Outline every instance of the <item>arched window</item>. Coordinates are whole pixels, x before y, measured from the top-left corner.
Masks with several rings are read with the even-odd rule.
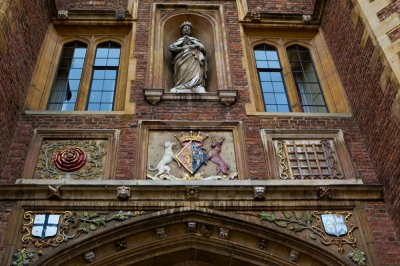
[[[299,45],[292,45],[287,48],[287,54],[291,68],[292,74],[295,81],[301,105],[303,112],[327,113],[328,111],[318,78],[315,69],[314,64],[312,60],[311,54],[309,49]]]
[[[277,51],[274,47],[266,44],[262,44],[254,47],[254,56],[256,61],[256,65],[265,108],[265,111],[270,112],[290,112],[290,106],[288,100],[286,89],[284,81],[282,74],[282,70]]]
[[[91,111],[112,111],[114,105],[115,91],[117,80],[120,58],[121,45],[113,42],[109,41],[100,44],[97,46],[95,58],[93,66],[92,78],[86,110]]]
[[[85,43],[77,41],[75,41],[64,44],[58,66],[57,74],[52,87],[47,107],[47,110],[68,111],[74,111],[77,100],[77,95],[79,90],[87,47]]]

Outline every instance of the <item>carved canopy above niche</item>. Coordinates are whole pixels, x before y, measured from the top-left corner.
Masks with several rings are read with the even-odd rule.
[[[237,92],[232,90],[232,84],[229,66],[229,59],[226,39],[224,9],[222,4],[189,4],[191,5],[176,3],[172,4],[154,3],[152,9],[152,24],[149,52],[149,60],[144,93],[148,102],[155,104],[163,99],[168,100],[193,100],[220,101],[227,105],[231,104],[236,100]],[[168,93],[174,86],[173,76],[172,57],[168,47],[172,43],[181,37],[180,32],[180,26],[184,21],[189,21],[193,24],[192,36],[200,40],[203,44],[206,50],[207,76],[205,87],[207,93],[203,94],[179,93],[178,97],[173,93]]]

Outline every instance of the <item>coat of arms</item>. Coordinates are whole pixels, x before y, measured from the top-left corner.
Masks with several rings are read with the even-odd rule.
[[[36,214],[34,220],[32,227],[32,236],[37,237],[43,239],[50,237],[52,237],[56,235],[58,231],[58,226],[60,218],[60,214]]]
[[[187,180],[189,179],[196,180],[200,179],[205,180],[228,179],[237,179],[237,172],[230,172],[230,167],[227,162],[223,159],[221,154],[224,137],[208,137],[210,135],[195,134],[191,131],[187,133],[183,133],[174,136],[180,142],[180,147],[177,151],[173,148],[178,145],[173,140],[166,140],[164,143],[164,153],[161,159],[155,167],[151,165],[148,166],[148,170],[153,171],[159,171],[154,175],[147,175],[147,179]],[[203,172],[199,171],[204,166],[206,166],[208,161],[212,161],[216,166],[216,171],[212,174],[205,177]],[[208,152],[205,146],[205,140],[207,140],[211,139],[210,149]],[[187,172],[182,174],[182,170],[178,170],[175,165],[169,165],[174,161],[178,164],[179,169],[183,169]],[[176,168],[173,172],[172,168]],[[209,169],[208,173],[212,171]]]
[[[348,231],[345,220],[344,216],[339,214],[322,214],[321,217],[323,226],[326,233],[326,234],[338,237],[344,235],[346,235]]]

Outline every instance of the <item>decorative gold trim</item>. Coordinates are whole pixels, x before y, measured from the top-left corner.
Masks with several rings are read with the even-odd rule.
[[[59,245],[64,241],[67,236],[68,229],[69,229],[67,220],[72,217],[72,213],[68,211],[60,211],[46,210],[44,211],[28,211],[24,213],[24,220],[28,220],[28,222],[23,224],[22,234],[23,233],[21,240],[25,248],[29,242],[32,242],[38,250],[38,255],[43,255],[43,249],[51,246],[55,247]],[[57,235],[46,240],[36,238],[32,236],[31,231],[32,225],[34,221],[34,214],[60,214],[62,218],[57,227]]]

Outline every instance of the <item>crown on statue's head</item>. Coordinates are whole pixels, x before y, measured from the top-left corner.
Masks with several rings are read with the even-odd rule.
[[[192,22],[186,21],[184,22],[180,25],[180,29],[181,29],[185,26],[191,26],[189,27],[193,28],[192,24],[190,23]]]
[[[195,141],[200,142],[202,143],[207,137],[208,139],[208,135],[202,136],[200,130],[196,136],[191,130],[189,134],[185,133],[182,132],[180,136],[175,135],[175,136],[180,143],[188,142],[189,141]]]

